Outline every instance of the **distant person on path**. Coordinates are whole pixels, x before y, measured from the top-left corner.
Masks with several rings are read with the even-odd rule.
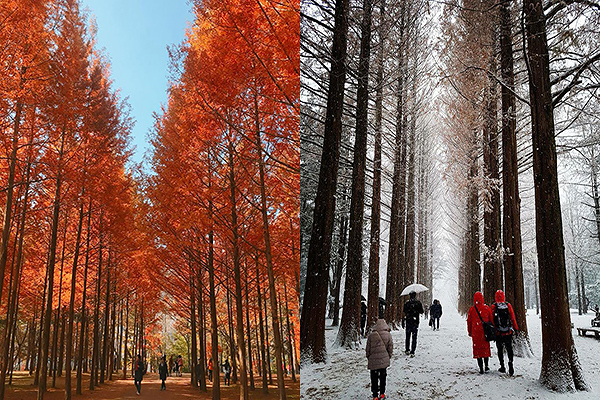
[[[165,380],[166,382],[168,371],[168,367],[166,361],[166,356],[163,356],[160,361],[158,369],[161,382],[161,391],[166,389]]]
[[[474,304],[470,309],[468,314],[467,323],[468,334],[472,338],[473,346],[473,358],[476,358],[480,370],[480,374],[484,374],[484,363],[485,365],[485,372],[489,371],[489,367],[488,364],[490,355],[491,355],[489,342],[486,340],[483,326],[483,322],[490,323],[492,322],[492,313],[489,307],[484,302],[484,298],[482,292],[476,292],[474,295]]]
[[[393,343],[389,327],[384,319],[378,319],[367,339],[366,350],[366,356],[368,360],[368,369],[370,370],[371,382],[371,388],[373,396],[373,400],[381,400],[385,399],[387,368],[390,364],[390,359],[393,352]]]
[[[173,355],[171,355],[169,359],[168,365],[169,371],[169,376],[173,374],[175,366],[174,367]]]
[[[140,395],[141,391],[141,384],[143,377],[145,371],[144,364],[141,359],[141,355],[137,355],[136,358],[134,365],[134,383],[136,387],[137,391],[137,395]]]
[[[439,322],[442,315],[442,308],[441,303],[436,298],[430,308],[430,317],[432,321],[431,325],[433,328],[433,330],[439,330]]]
[[[212,358],[210,358],[208,362],[208,369],[209,377],[209,381],[212,382],[213,364]]]
[[[361,336],[364,336],[365,332],[366,321],[367,315],[367,306],[365,302],[361,300],[361,305],[360,324],[360,328]]]
[[[226,385],[230,385],[231,367],[230,362],[229,364],[229,359],[226,359],[225,363],[223,365],[224,377],[225,383]]]
[[[178,372],[178,376],[182,376],[183,363],[183,359],[181,355],[179,355],[177,360]]]
[[[416,299],[416,292],[412,291],[409,295],[410,299],[404,305],[403,309],[404,317],[402,320],[402,327],[406,329],[405,350],[405,354],[410,354],[411,357],[414,357],[417,344],[417,337],[420,315],[424,313],[422,303]],[[412,347],[410,345],[412,335]]]
[[[493,322],[496,332],[496,342],[498,353],[498,357],[500,364],[499,372],[505,373],[506,371],[504,363],[504,348],[506,349],[508,357],[509,374],[511,377],[514,373],[513,362],[513,352],[512,341],[513,335],[518,330],[518,326],[516,320],[512,305],[508,302],[505,301],[505,295],[502,290],[498,290],[495,294],[495,303],[492,304],[491,310],[493,317]]]

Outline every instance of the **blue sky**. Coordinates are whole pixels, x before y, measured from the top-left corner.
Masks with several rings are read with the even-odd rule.
[[[152,112],[160,110],[160,105],[166,103],[167,97],[168,68],[169,62],[167,46],[180,43],[184,39],[186,29],[192,19],[191,6],[187,0],[81,0],[81,10],[87,10],[96,19],[97,29],[97,48],[102,49],[111,62],[111,71],[114,88],[120,88],[122,98],[128,97],[132,116],[136,122],[132,134],[132,144],[135,148],[133,162],[141,161],[148,147],[147,136],[153,125]]]

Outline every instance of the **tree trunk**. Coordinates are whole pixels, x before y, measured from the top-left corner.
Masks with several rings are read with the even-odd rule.
[[[497,68],[495,50],[490,57],[490,67],[489,82],[487,90],[488,98],[483,133],[484,137],[483,144],[484,171],[487,189],[489,193],[484,204],[484,259],[483,292],[487,304],[494,304],[495,291],[503,287],[503,275],[500,237],[501,225],[500,195],[499,188],[500,184],[499,173],[498,146],[497,97],[497,83],[495,79]],[[496,50],[497,37],[496,30],[491,28],[491,37],[492,49]],[[509,36],[509,40],[513,37]]]
[[[338,345],[348,348],[355,346],[360,341],[360,306],[362,282],[362,273],[363,263],[362,250],[365,186],[365,178],[367,143],[368,113],[368,87],[370,52],[372,8],[372,0],[363,0],[363,15],[361,27],[361,39],[358,76],[356,123],[352,180],[352,189],[350,211],[350,224],[348,246],[348,260],[346,270],[346,275],[344,295],[344,306],[342,312],[342,318],[336,341]]]
[[[526,25],[528,73],[532,123],[533,166],[536,210],[536,237],[542,318],[542,337],[543,349],[540,382],[549,389],[558,391],[589,390],[584,380],[571,332],[570,316],[566,283],[566,272],[557,167],[557,163],[548,49],[546,31],[546,23],[541,0],[524,0],[523,7]]]
[[[23,203],[18,228],[19,229],[17,250],[15,263],[16,267],[15,273],[11,276],[12,286],[11,292],[14,294],[9,305],[8,316],[6,324],[6,329],[4,339],[2,366],[0,380],[0,399],[4,399],[7,368],[13,364],[10,361],[9,346],[8,345],[11,334],[9,327],[13,327],[17,319],[17,305],[23,253],[23,244],[25,229],[26,218],[28,207],[30,182],[31,162],[31,149],[33,138],[32,134],[29,142],[30,150],[27,163]],[[30,346],[32,341],[35,329],[35,313],[34,313],[32,325],[31,323],[32,334],[30,334]],[[0,281],[0,286],[2,286],[2,281]]]
[[[248,387],[246,365],[246,350],[244,344],[244,331],[241,278],[241,264],[238,243],[239,239],[237,213],[236,186],[235,179],[233,145],[231,139],[228,144],[229,176],[229,182],[231,209],[232,242],[233,252],[234,275],[236,310],[236,332],[238,345],[237,350],[239,364],[240,380],[240,400],[248,400],[249,396]],[[213,363],[218,363],[218,360],[213,360]]]
[[[218,346],[218,327],[216,303],[215,283],[214,262],[214,238],[212,228],[209,234],[209,245],[208,266],[210,301],[211,333],[211,352],[213,360],[217,360],[219,355]],[[220,400],[220,375],[216,373],[213,377],[212,394],[212,400]],[[212,200],[210,206],[211,222],[212,220]]]
[[[269,384],[271,385],[273,384],[272,375],[271,361],[270,354],[270,346],[269,335],[268,320],[267,305],[266,294],[264,299],[265,321],[265,328],[266,346],[267,364],[268,368],[269,380]]]
[[[333,272],[334,285],[332,289],[333,293],[333,315],[332,326],[339,326],[339,316],[341,284],[344,266],[344,260],[347,242],[348,223],[348,219],[344,212],[340,217],[340,236],[338,248],[338,257],[337,264]]]
[[[256,274],[257,296],[258,310],[259,314],[260,336],[260,341],[261,345],[260,347],[262,362],[262,394],[268,394],[267,371],[267,363],[265,351],[265,340],[263,324],[262,299],[261,301],[260,275],[259,272],[258,253],[256,256]]]
[[[195,273],[192,267],[192,260],[189,256],[189,278],[190,300],[190,312],[191,334],[191,358],[190,362],[191,374],[191,383],[192,387],[198,387],[198,378],[196,375],[197,353],[197,336],[196,313],[196,306],[195,301],[196,297],[194,287],[194,281]],[[199,303],[199,308],[201,305]]]
[[[59,152],[58,167],[53,208],[53,214],[51,234],[48,264],[48,287],[46,299],[46,307],[44,320],[41,358],[41,368],[39,377],[38,400],[42,400],[46,391],[46,387],[48,372],[48,364],[50,333],[50,328],[52,313],[52,305],[54,274],[54,270],[56,258],[56,250],[58,234],[58,227],[60,215],[60,201],[62,178],[62,165],[65,136],[64,128],[61,137],[61,143]]]
[[[66,343],[66,365],[65,388],[65,400],[70,400],[72,396],[71,383],[71,366],[73,343],[73,334],[74,312],[77,273],[78,261],[81,239],[84,214],[84,207],[83,196],[86,191],[83,187],[80,196],[80,205],[76,240],[74,253],[71,280],[71,289],[69,305],[69,312]]]
[[[101,210],[100,219],[98,265],[96,284],[96,294],[94,316],[93,347],[92,352],[92,362],[90,374],[90,390],[94,390],[94,388],[97,384],[98,380],[98,369],[99,347],[99,312],[101,297],[102,260],[103,250],[103,234],[102,230],[103,218],[103,210]]]
[[[518,182],[516,127],[512,41],[511,15],[507,3],[502,3],[500,8],[501,18],[501,60],[502,78],[505,84],[502,88],[502,136],[503,158],[503,229],[504,265],[506,300],[512,304],[515,312],[519,330],[515,338],[515,344],[514,351],[517,356],[531,356],[532,352],[527,331],[526,312],[524,302],[524,292],[520,219],[520,202]]]
[[[100,384],[104,383],[104,379],[106,375],[108,351],[109,328],[110,308],[110,294],[111,282],[110,278],[111,272],[111,267],[113,255],[110,238],[109,236],[108,255],[108,259],[106,271],[106,285],[105,296],[104,319],[104,329],[103,336],[102,351],[100,363]]]
[[[404,264],[405,216],[406,207],[405,200],[405,174],[406,142],[404,120],[404,79],[405,75],[404,42],[405,2],[402,2],[400,19],[398,53],[398,76],[396,101],[395,141],[391,207],[386,288],[386,307],[385,318],[392,328],[396,328],[399,322],[399,314],[401,310],[401,302],[399,291],[402,284],[402,275],[400,269]]]
[[[378,26],[379,46],[377,61],[375,111],[374,150],[371,218],[369,268],[367,308],[367,317],[365,333],[370,332],[371,328],[376,322],[379,316],[379,295],[380,239],[381,201],[382,141],[383,90],[384,56],[385,45],[384,34],[384,30],[385,0],[381,0],[379,22]]]
[[[335,206],[335,194],[337,183],[339,152],[342,129],[342,117],[346,71],[348,20],[349,0],[336,0],[334,33],[328,91],[327,109],[325,121],[323,146],[311,237],[309,246],[304,301],[302,309],[300,337],[302,362],[319,363],[325,362],[327,357],[325,338],[325,314],[327,302],[327,287],[329,279],[329,265]],[[270,300],[276,303],[275,299]]]
[[[250,389],[254,390],[255,388],[253,369],[252,350],[251,342],[252,344],[250,327],[249,304],[249,298],[248,291],[249,293],[248,280],[248,269],[246,266],[245,283],[246,315],[247,340],[248,350],[248,366],[250,381]]]
[[[86,349],[87,338],[86,331],[87,333],[86,324],[87,320],[86,307],[87,283],[90,249],[90,241],[91,237],[90,233],[91,227],[92,203],[92,199],[90,195],[88,206],[86,234],[86,252],[84,266],[84,278],[82,290],[81,323],[77,362],[76,394],[82,394],[82,373],[85,369],[87,372],[87,350],[85,354],[83,349]],[[84,353],[86,358],[84,363]]]
[[[64,262],[66,246],[66,238],[68,223],[68,210],[65,214],[63,237],[63,242],[61,256],[59,287],[59,294],[53,332],[53,342],[51,355],[52,377],[52,388],[56,387],[57,360],[58,344],[59,332],[61,324],[59,324],[62,315],[61,311],[62,305],[63,274],[64,270]]]

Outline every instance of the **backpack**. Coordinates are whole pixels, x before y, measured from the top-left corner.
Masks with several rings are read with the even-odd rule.
[[[494,315],[494,320],[496,331],[500,334],[508,333],[511,329],[512,323],[510,316],[508,305],[505,301],[504,303],[496,303]]]

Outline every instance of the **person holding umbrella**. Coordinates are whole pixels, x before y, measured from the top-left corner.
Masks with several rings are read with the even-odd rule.
[[[422,303],[416,299],[416,291],[412,289],[409,293],[410,299],[404,304],[403,311],[403,317],[401,322],[402,326],[406,330],[405,349],[405,354],[409,355],[414,358],[417,344],[417,337],[420,315],[424,313]],[[412,346],[410,346],[411,342],[411,336],[412,338]]]

